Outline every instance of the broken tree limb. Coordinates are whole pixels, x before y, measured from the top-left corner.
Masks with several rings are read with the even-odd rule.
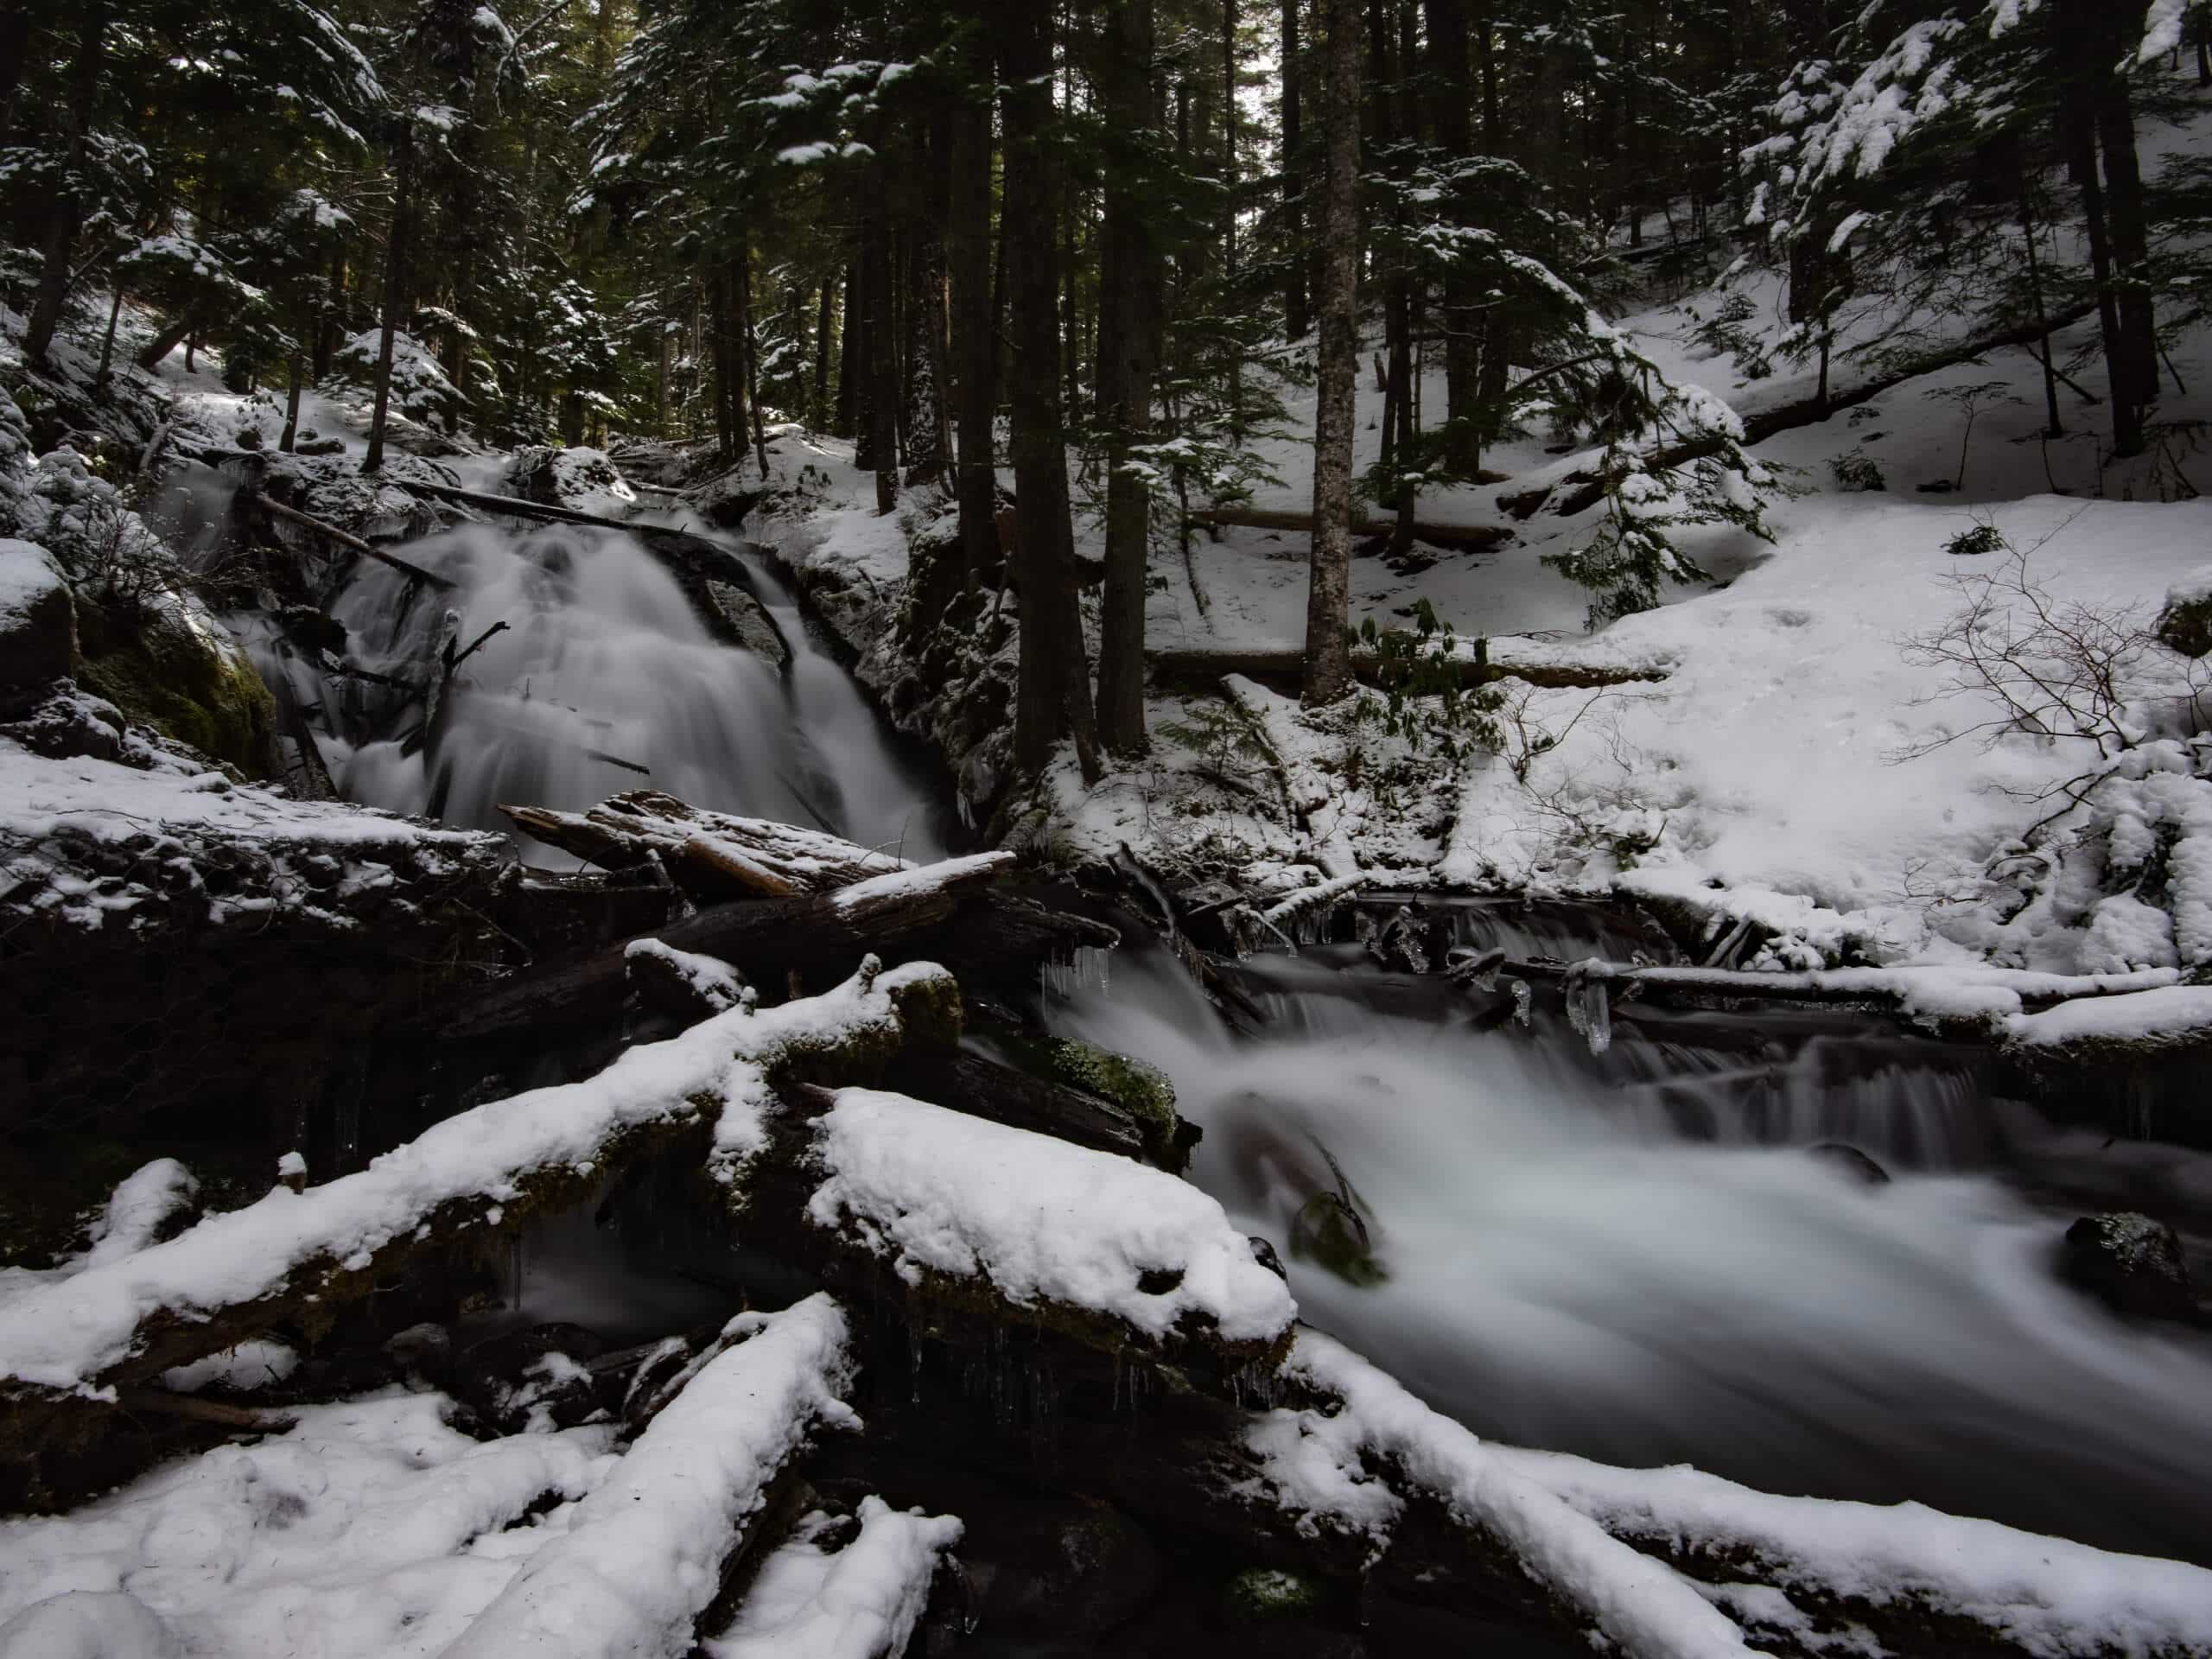
[[[1293,645],[1243,648],[1160,647],[1147,651],[1147,660],[1156,683],[1214,683],[1231,674],[1271,686],[1295,690],[1302,671],[1302,652]],[[1627,665],[1522,661],[1508,657],[1478,659],[1468,656],[1454,663],[1462,685],[1472,686],[1514,677],[1546,688],[1591,688],[1658,681],[1666,678],[1666,670],[1655,664]],[[1354,675],[1364,683],[1378,683],[1382,661],[1373,652],[1354,651],[1351,660]]]
[[[451,580],[413,563],[330,524],[264,493],[254,493],[253,499],[276,517],[296,523],[340,546],[402,572],[411,579],[448,591],[457,585]]]
[[[607,869],[631,868],[658,855],[685,892],[706,903],[744,896],[779,897],[823,893],[911,867],[905,860],[820,831],[700,809],[658,791],[643,790],[616,795],[579,814],[532,806],[502,805],[498,809],[525,833]]]
[[[857,1420],[843,1402],[856,1370],[846,1315],[829,1296],[818,1293],[778,1314],[741,1313],[729,1328],[744,1338],[702,1367],[652,1421],[603,1483],[581,1503],[566,1530],[531,1555],[504,1590],[444,1653],[452,1659],[601,1659],[614,1654],[674,1654],[691,1650],[696,1623],[761,1534],[755,1520],[766,1514],[775,1480],[821,1429],[856,1427]]]
[[[0,1449],[31,1451],[43,1418],[86,1406],[95,1389],[141,1384],[165,1370],[221,1351],[284,1319],[320,1318],[330,1304],[361,1297],[423,1251],[517,1225],[526,1215],[578,1204],[627,1160],[694,1138],[703,1143],[719,1116],[766,1096],[773,1077],[873,1079],[903,1041],[957,1040],[958,995],[944,971],[923,963],[880,973],[873,963],[828,995],[756,1012],[738,1007],[666,1042],[631,1048],[598,1076],[493,1102],[449,1117],[361,1171],[301,1193],[276,1188],[257,1204],[208,1217],[175,1238],[0,1304]]]
[[[1314,522],[1310,512],[1240,509],[1202,509],[1187,513],[1187,523],[1207,528],[1238,527],[1312,534]],[[1478,550],[1492,547],[1512,539],[1516,532],[1510,526],[1460,524],[1415,520],[1413,531],[1414,539],[1441,546]],[[1382,518],[1355,512],[1351,528],[1354,536],[1382,536],[1394,533],[1396,518]]]
[[[543,504],[523,499],[409,479],[393,480],[407,490],[484,511],[552,522],[611,529],[636,536],[643,526],[563,506]]]
[[[625,989],[625,951],[635,939],[655,938],[678,950],[709,956],[728,963],[754,985],[782,986],[793,973],[809,983],[843,976],[868,952],[922,955],[988,976],[1027,971],[1043,960],[1085,946],[1118,944],[1116,929],[982,887],[1013,862],[1013,855],[997,852],[893,874],[835,892],[722,903],[587,956],[524,969],[454,1005],[429,1021],[429,1035],[440,1041],[466,1041],[569,1023],[619,1017]]]
[[[133,1388],[118,1390],[116,1404],[124,1413],[165,1415],[247,1433],[281,1433],[293,1427],[297,1419],[281,1410],[234,1405],[150,1388]]]

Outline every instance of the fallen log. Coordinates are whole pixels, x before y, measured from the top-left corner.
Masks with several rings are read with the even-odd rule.
[[[779,897],[827,892],[912,866],[903,859],[819,831],[699,809],[659,791],[642,790],[616,795],[579,814],[532,806],[500,805],[499,810],[526,834],[607,869],[628,868],[658,856],[685,892],[706,903],[742,896]]]
[[[824,995],[756,1012],[738,1007],[666,1042],[630,1049],[597,1077],[493,1102],[447,1119],[362,1171],[300,1193],[276,1187],[257,1204],[208,1217],[175,1237],[0,1303],[0,1450],[35,1453],[41,1422],[58,1412],[86,1408],[96,1390],[143,1383],[163,1370],[223,1350],[284,1319],[325,1320],[334,1304],[363,1296],[422,1252],[517,1225],[529,1214],[573,1206],[628,1160],[690,1140],[706,1142],[719,1116],[766,1097],[773,1077],[873,1079],[904,1041],[955,1042],[959,1023],[957,989],[943,970],[921,963],[879,975],[872,961],[855,978]]]
[[[1052,1137],[1075,1146],[1145,1161],[1148,1146],[1143,1127],[1132,1111],[1103,1097],[1039,1077],[964,1049],[902,1055],[887,1073],[887,1083],[902,1092],[946,1103],[999,1123]]]
[[[1188,524],[1207,528],[1238,527],[1312,534],[1314,522],[1311,512],[1243,509],[1202,509],[1186,514]],[[1477,550],[1492,547],[1513,539],[1515,532],[1510,526],[1459,524],[1415,519],[1413,533],[1414,539],[1441,546]],[[1396,529],[1396,519],[1355,512],[1351,524],[1352,534],[1361,537],[1392,535]]]
[[[531,1555],[505,1588],[444,1652],[448,1659],[600,1659],[611,1655],[690,1651],[696,1622],[760,1536],[759,1525],[778,1478],[823,1427],[854,1427],[858,1421],[843,1402],[856,1370],[845,1314],[828,1295],[817,1294],[777,1314],[741,1313],[728,1329],[744,1338],[705,1364],[653,1419],[602,1484],[582,1500],[565,1530]]]
[[[411,479],[394,480],[410,492],[488,512],[560,523],[611,529],[637,536],[644,527],[625,521],[528,499]]]
[[[1743,416],[1743,446],[1752,446],[1788,430],[1822,422],[1839,411],[1866,403],[1902,383],[1944,368],[1974,360],[1995,349],[2033,344],[2047,332],[2069,327],[2094,314],[2094,303],[2072,307],[2044,322],[2027,323],[1911,357],[1893,371],[1844,391],[1831,391],[1826,399],[1807,398]],[[1596,505],[1605,495],[1606,480],[1592,474],[1576,472],[1560,480],[1558,484],[1499,499],[1516,519],[1528,520],[1565,486],[1574,486],[1555,504],[1554,512],[1570,517]],[[1638,471],[1674,468],[1718,453],[1721,444],[1717,438],[1697,438],[1659,448],[1636,461]]]
[[[982,887],[1014,862],[1012,854],[995,852],[891,874],[827,893],[728,902],[635,936],[604,950],[525,969],[454,1004],[429,1022],[426,1035],[440,1042],[465,1041],[620,1015],[626,986],[626,951],[638,939],[656,938],[674,950],[716,957],[759,986],[782,986],[795,974],[804,984],[843,976],[868,953],[925,955],[990,976],[1023,969],[1077,947],[1119,943],[1115,929]]]
[[[1147,651],[1147,662],[1156,684],[1190,683],[1214,684],[1228,675],[1240,675],[1275,689],[1295,690],[1302,674],[1302,650],[1294,645],[1271,645],[1255,647],[1158,647]],[[1454,665],[1462,686],[1479,685],[1513,677],[1545,688],[1592,688],[1659,681],[1667,677],[1666,671],[1655,665],[1618,665],[1516,660],[1511,658],[1467,658],[1456,659]],[[1355,651],[1351,658],[1353,672],[1363,683],[1379,684],[1382,660],[1373,652]]]
[[[415,564],[321,519],[263,493],[251,492],[251,499],[278,518],[301,524],[342,547],[398,570],[412,579],[442,589],[450,590],[457,585],[450,579]]]

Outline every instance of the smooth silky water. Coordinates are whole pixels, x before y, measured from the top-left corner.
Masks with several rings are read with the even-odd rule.
[[[2123,1320],[2057,1281],[2052,1266],[2070,1211],[2037,1206],[2004,1179],[1979,1092],[1955,1067],[1836,1064],[1839,1037],[1798,1046],[1785,1063],[1648,1038],[1618,1022],[1602,1062],[1554,1015],[1528,1030],[1389,1014],[1319,984],[1327,965],[1278,957],[1271,1035],[1237,1038],[1163,954],[1116,960],[1106,979],[1051,1002],[1060,1029],[1154,1060],[1173,1077],[1183,1112],[1205,1129],[1192,1173],[1247,1230],[1286,1244],[1292,1214],[1338,1167],[1362,1203],[1387,1281],[1361,1288],[1282,1250],[1301,1311],[1484,1435],[1637,1465],[1684,1462],[1769,1490],[1885,1501],[1908,1498],[2110,1547],[2212,1561],[2212,1339]],[[1846,1139],[1892,1171],[1891,1184],[1872,1186],[1810,1145]],[[1700,1103],[1691,1122],[1669,1094]]]
[[[1993,1106],[1961,1070],[1897,1056],[1872,1026],[1777,1048],[1735,1018],[1617,1025],[1601,1061],[1556,1017],[1489,1030],[1439,1004],[1437,983],[1354,967],[1331,946],[1253,959],[1252,987],[1273,1020],[1262,1039],[1235,1037],[1165,957],[1118,953],[1107,985],[1062,973],[1051,1015],[1060,1027],[1162,1065],[1205,1135],[1193,1174],[1251,1230],[1287,1244],[1289,1217],[1338,1163],[1371,1223],[1388,1280],[1360,1289],[1304,1261],[1288,1264],[1302,1310],[1484,1434],[1637,1465],[1683,1461],[1770,1490],[1929,1503],[2113,1547],[2212,1560],[2212,1343],[2198,1334],[2125,1323],[2056,1281],[2051,1262],[2069,1211],[2036,1204],[2008,1177]],[[765,559],[724,539],[795,652],[788,675],[709,637],[672,578],[633,537],[612,531],[467,526],[404,550],[459,586],[432,595],[380,564],[364,565],[335,604],[357,665],[383,673],[423,663],[451,606],[461,645],[507,623],[467,664],[435,760],[363,719],[378,689],[325,687],[295,653],[265,654],[264,667],[356,723],[329,758],[349,797],[496,830],[503,801],[580,809],[613,791],[651,785],[705,806],[810,823],[922,858],[940,853],[945,814]],[[629,1325],[639,1290],[586,1224],[533,1230],[522,1315]],[[1564,956],[1625,953],[1618,920],[1510,906],[1457,917],[1460,941]],[[1869,1187],[1805,1147],[1844,1140],[1879,1159],[1897,1179]]]

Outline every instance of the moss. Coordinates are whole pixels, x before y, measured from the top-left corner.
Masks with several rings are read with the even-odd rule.
[[[1262,1623],[1282,1618],[1310,1617],[1320,1611],[1325,1599],[1321,1581],[1300,1573],[1279,1568],[1253,1567],[1240,1571],[1229,1580],[1224,1591],[1224,1607],[1230,1620],[1240,1623]]]
[[[1188,1161],[1190,1147],[1197,1137],[1185,1135],[1186,1127],[1178,1115],[1173,1085],[1165,1073],[1149,1064],[1078,1039],[1056,1039],[1045,1046],[1043,1057],[1054,1079],[1116,1102],[1134,1115],[1149,1154],[1160,1166],[1179,1173]]]
[[[2197,658],[2212,653],[2212,597],[2196,597],[2171,602],[2157,619],[2157,637],[2171,649],[2188,658]]]
[[[247,655],[232,642],[200,633],[184,623],[167,620],[135,626],[103,615],[87,626],[80,613],[84,659],[79,676],[86,685],[132,716],[252,778],[266,775],[276,720],[274,700]]]
[[[1307,1199],[1294,1217],[1288,1239],[1293,1259],[1312,1262],[1355,1287],[1367,1287],[1384,1281],[1389,1274],[1374,1253],[1369,1235],[1358,1211],[1339,1192],[1325,1191]]]

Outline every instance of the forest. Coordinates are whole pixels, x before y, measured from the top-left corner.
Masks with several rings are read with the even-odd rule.
[[[1141,1654],[2212,1658],[2212,3],[2196,0],[308,0],[0,2],[0,1658],[895,1659]]]

